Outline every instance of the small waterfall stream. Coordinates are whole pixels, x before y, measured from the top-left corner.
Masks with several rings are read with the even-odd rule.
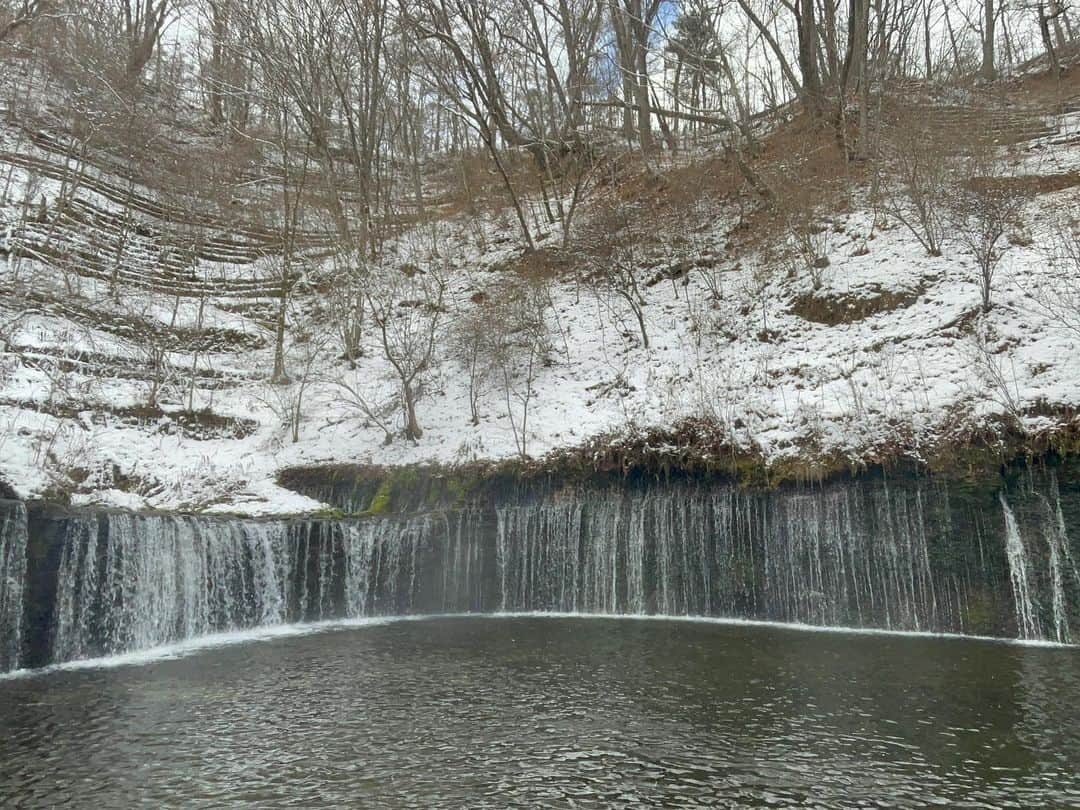
[[[1045,531],[1045,536],[1049,552],[1049,562],[1052,596],[1052,610],[1055,640],[1061,643],[1072,643],[1069,623],[1067,594],[1069,586],[1075,583],[1075,587],[1080,591],[1080,571],[1071,550],[1056,476],[1051,479],[1050,497],[1041,499],[1048,514]]]
[[[1040,637],[1039,623],[1031,596],[1028,570],[1027,553],[1015,515],[1003,493],[999,493],[1005,525],[1005,545],[1010,574],[1010,578],[1015,604],[1018,629],[1021,638],[1032,639]]]
[[[27,515],[25,505],[18,503],[11,508],[0,512],[0,672],[18,668],[21,657],[23,605],[27,564]]]
[[[937,481],[861,482],[762,493],[729,486],[680,483],[530,493],[421,514],[354,519],[254,520],[82,510],[29,512],[22,503],[0,503],[0,670],[129,652],[219,632],[286,623],[413,613],[552,611],[730,617],[819,625],[992,635],[1070,642],[1080,622],[1080,552],[1069,532],[1080,503],[1065,503],[1053,474],[1041,482],[971,500]]]

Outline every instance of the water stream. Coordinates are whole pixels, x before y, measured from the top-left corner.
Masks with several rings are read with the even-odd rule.
[[[0,672],[17,668],[20,664],[22,635],[23,605],[26,583],[27,519],[26,508],[21,504],[13,504],[0,513]]]
[[[23,504],[8,503],[0,512],[0,668],[7,670],[137,651],[222,632],[338,618],[469,612],[546,612],[730,617],[809,625],[955,633],[1068,643],[1080,621],[1080,552],[1068,518],[1080,505],[1065,499],[1053,474],[971,501],[940,483],[878,481],[757,494],[729,486],[678,484],[620,488],[576,488],[412,515],[333,520],[253,520],[81,510],[29,513]]]

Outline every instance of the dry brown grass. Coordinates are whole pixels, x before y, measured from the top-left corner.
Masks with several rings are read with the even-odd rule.
[[[750,187],[732,159],[724,155],[711,155],[689,164],[658,171],[636,154],[624,154],[609,158],[595,173],[595,182],[585,210],[580,215],[583,222],[611,205],[630,205],[639,212],[644,232],[653,234],[650,248],[660,251],[678,236],[709,225],[721,209],[732,211],[741,222],[728,236],[730,250],[751,249],[777,242],[790,226],[794,210],[833,211],[844,209],[848,191],[865,177],[865,166],[847,162],[837,142],[834,129],[801,116],[781,126],[761,142],[757,155],[746,159],[773,192],[774,202],[763,201]],[[552,246],[522,256],[506,268],[527,277],[557,277],[576,271],[603,252],[602,240],[576,238],[567,251]]]
[[[1030,196],[1053,193],[1075,187],[1080,186],[1080,171],[1067,172],[1043,175],[1035,175],[1029,174],[980,180],[975,184],[990,188],[1009,188]]]
[[[1048,70],[1008,82],[1002,86],[1007,97],[1014,102],[1039,107],[1047,111],[1051,111],[1064,101],[1080,97],[1080,59],[1064,68],[1058,80],[1054,78]],[[1072,55],[1076,60],[1077,54]]]

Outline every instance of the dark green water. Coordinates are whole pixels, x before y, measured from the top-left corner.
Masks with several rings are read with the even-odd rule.
[[[127,666],[42,672],[0,681],[0,807],[107,807],[326,807],[859,806],[1080,807],[1080,650],[964,640],[794,631],[778,628],[685,622],[571,618],[442,618],[342,629],[204,650],[186,657]]]

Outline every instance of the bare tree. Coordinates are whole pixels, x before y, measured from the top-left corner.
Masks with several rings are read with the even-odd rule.
[[[948,204],[958,179],[955,141],[948,140],[950,134],[919,117],[918,112],[910,109],[900,113],[901,117],[888,128],[885,143],[888,162],[885,169],[883,202],[885,210],[908,228],[930,256],[940,256],[949,225]]]
[[[650,345],[644,310],[646,302],[638,276],[644,259],[649,229],[652,223],[646,216],[642,207],[634,203],[614,202],[599,207],[584,228],[580,243],[590,252],[587,267],[590,283],[599,295],[607,299],[618,299],[629,309],[639,330],[643,347],[647,349]]]
[[[493,300],[488,310],[493,319],[486,348],[499,379],[518,454],[524,459],[528,459],[528,430],[531,407],[536,394],[536,383],[540,371],[548,361],[548,357],[552,349],[550,338],[552,329],[549,320],[551,308],[550,292],[541,281],[530,281],[510,285],[499,298]]]
[[[490,293],[480,292],[477,304],[458,316],[452,331],[452,348],[455,358],[467,376],[467,389],[470,408],[470,420],[473,427],[480,424],[480,405],[486,393],[495,369],[495,364],[492,337],[492,324],[499,322],[497,308],[490,303]]]
[[[987,81],[993,81],[997,76],[995,60],[996,49],[995,42],[998,17],[1001,10],[1000,4],[995,4],[994,0],[982,0],[982,28],[981,32],[982,58],[980,69],[980,76]]]
[[[1007,235],[1010,230],[1020,226],[1026,196],[1018,183],[1012,182],[1002,163],[991,153],[965,161],[966,174],[970,179],[958,185],[950,202],[950,217],[957,239],[972,255],[978,268],[982,312],[988,312],[991,307],[992,284],[998,265],[1010,246]]]
[[[1050,244],[1043,251],[1047,261],[1045,277],[1034,284],[1030,292],[1034,300],[1037,311],[1047,317],[1058,327],[1080,336],[1080,211],[1074,211],[1058,217],[1052,223]]]
[[[623,94],[622,102],[625,111],[624,132],[628,140],[633,128],[631,110],[637,113],[637,132],[639,144],[644,154],[653,151],[652,116],[653,107],[649,69],[650,40],[653,36],[655,22],[662,6],[661,0],[610,0],[611,25],[614,31],[619,70],[622,78]]]
[[[50,0],[19,0],[12,4],[0,4],[0,44],[11,37],[21,29],[29,26],[50,9]]]
[[[265,401],[275,413],[281,424],[287,431],[292,443],[299,442],[301,426],[303,422],[307,397],[313,384],[318,383],[320,365],[325,357],[331,334],[319,324],[309,323],[299,329],[289,348],[290,362],[293,373],[288,383],[267,386]]]
[[[331,258],[332,267],[330,275],[325,278],[320,286],[329,312],[329,318],[341,351],[340,357],[353,367],[364,352],[363,342],[366,308],[366,291],[370,278],[368,266],[359,250],[345,250],[335,252]]]
[[[419,440],[423,433],[417,417],[416,407],[424,392],[424,384],[434,370],[436,358],[436,349],[440,344],[445,307],[446,283],[441,273],[436,271],[426,272],[406,264],[406,269],[391,270],[374,279],[367,294],[372,320],[378,332],[383,355],[392,368],[398,382],[405,437],[413,441]]]
[[[141,80],[145,69],[154,56],[163,31],[171,16],[177,9],[177,0],[105,0],[99,6],[92,7],[97,17],[96,24],[106,26],[105,31],[117,33],[122,44],[119,55],[123,58],[123,77],[129,90]]]
[[[209,52],[201,54],[200,75],[204,88],[207,110],[212,124],[224,133],[246,133],[253,100],[253,73],[248,51],[242,42],[242,14],[234,0],[202,0],[201,7],[200,29],[209,43]]]

